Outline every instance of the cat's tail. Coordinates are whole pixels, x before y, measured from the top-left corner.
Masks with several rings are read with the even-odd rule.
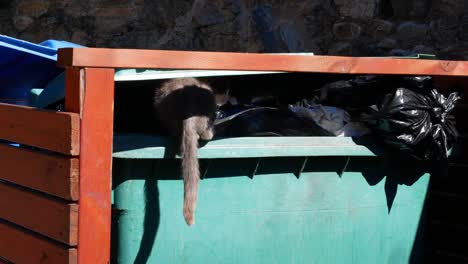
[[[183,128],[181,146],[182,166],[182,170],[184,185],[184,204],[183,213],[185,220],[188,225],[192,225],[195,223],[195,219],[194,215],[197,201],[198,187],[200,176],[199,165],[197,153],[198,145],[198,134],[196,130],[196,117],[191,117],[183,120]]]

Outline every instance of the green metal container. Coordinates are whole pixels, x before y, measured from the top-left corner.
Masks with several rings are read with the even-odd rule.
[[[180,177],[179,160],[174,158],[174,148],[169,141],[160,138],[128,135],[116,135],[114,145],[113,194],[115,213],[113,225],[113,257],[115,262],[124,264],[137,263],[263,263],[267,264],[310,263],[370,263],[389,264],[422,262],[423,207],[429,183],[429,174],[415,162],[401,158],[380,154],[372,144],[357,145],[351,138],[305,137],[236,138],[213,140],[199,150],[203,179],[200,184],[195,226],[190,227],[186,225],[182,215],[183,183]]]

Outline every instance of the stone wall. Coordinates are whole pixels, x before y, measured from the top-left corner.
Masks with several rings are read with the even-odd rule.
[[[441,58],[468,60],[468,0],[299,0],[68,0],[0,0],[0,33],[34,42],[40,42],[47,39],[62,39],[89,46],[104,47],[232,51],[267,52],[313,52],[317,54],[349,55],[356,56],[407,55],[414,53],[425,53],[436,54]]]

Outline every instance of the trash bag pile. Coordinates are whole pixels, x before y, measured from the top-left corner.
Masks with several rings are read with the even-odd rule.
[[[333,136],[333,134],[309,119],[296,114],[293,112],[286,109],[267,107],[250,107],[246,109],[220,120],[216,120],[216,134],[225,137],[254,136]]]
[[[450,149],[456,141],[458,134],[455,127],[455,119],[451,113],[460,97],[458,93],[454,92],[446,96],[438,92],[433,84],[432,77],[426,76],[413,76],[409,77],[365,75],[328,83],[316,90],[313,97],[290,103],[287,107],[275,105],[267,106],[263,104],[228,104],[221,106],[218,110],[215,125],[218,136],[226,137],[247,136],[338,136],[359,137],[370,134],[383,142],[387,146],[422,160],[435,160],[446,159]]]

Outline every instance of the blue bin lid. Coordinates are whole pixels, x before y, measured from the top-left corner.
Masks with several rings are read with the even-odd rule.
[[[67,47],[84,47],[67,41],[53,40],[48,40],[37,44],[17,39],[0,34],[0,102],[4,102],[20,104],[27,104],[29,93],[32,88],[45,87],[49,82],[64,70],[56,66],[57,56],[57,49]]]

